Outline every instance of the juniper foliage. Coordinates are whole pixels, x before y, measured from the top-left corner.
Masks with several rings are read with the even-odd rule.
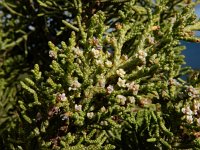
[[[200,119],[199,115],[200,107],[200,99],[199,95],[200,81],[199,72],[193,72],[190,68],[182,67],[185,58],[180,54],[184,47],[180,45],[180,40],[199,42],[199,38],[194,36],[193,31],[200,30],[199,22],[194,12],[194,8],[200,1],[178,0],[173,1],[167,0],[158,0],[154,1],[148,0],[96,0],[92,1],[82,0],[64,1],[66,0],[46,1],[41,0],[33,1],[0,1],[2,11],[1,32],[1,78],[2,82],[1,91],[1,116],[7,116],[1,120],[1,142],[5,149],[139,149],[200,149],[199,133]],[[181,79],[182,75],[190,74],[187,81]],[[29,71],[35,63],[31,76]],[[6,129],[2,129],[6,124]]]

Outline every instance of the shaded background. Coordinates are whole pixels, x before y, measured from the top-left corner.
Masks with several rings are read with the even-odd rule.
[[[200,43],[194,43],[186,42],[182,42],[182,44],[186,46],[186,50],[183,51],[183,53],[185,56],[186,66],[190,66],[194,69],[200,69]],[[196,12],[198,16],[199,20],[200,18],[200,6],[199,4],[196,8]],[[196,32],[197,36],[199,36],[200,38],[200,31]]]

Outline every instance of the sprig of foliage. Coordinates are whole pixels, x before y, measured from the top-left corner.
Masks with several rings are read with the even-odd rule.
[[[18,112],[20,120],[18,123],[21,127],[16,138],[10,138],[9,143],[3,142],[8,148],[33,149],[156,149],[179,149],[199,148],[199,126],[200,122],[199,115],[200,103],[198,77],[193,80],[184,81],[179,78],[192,70],[182,67],[185,58],[180,54],[184,47],[180,45],[180,40],[199,42],[199,38],[195,37],[192,33],[197,29],[195,25],[198,21],[193,10],[198,1],[190,2],[176,0],[172,2],[168,0],[158,1],[141,0],[117,1],[97,1],[75,0],[71,2],[38,0],[27,2],[32,10],[39,8],[35,14],[39,18],[46,18],[46,13],[53,18],[53,26],[55,40],[48,42],[50,48],[49,55],[51,62],[47,69],[37,63],[32,71],[33,77],[26,78],[21,82],[22,92],[18,104]],[[20,16],[21,10],[17,11],[13,6],[2,1],[3,6],[13,14]],[[33,33],[39,33],[40,28],[37,25],[27,38],[32,38]],[[43,44],[36,43],[38,49]],[[51,27],[46,26],[45,31]],[[30,48],[28,54],[34,49]],[[38,41],[30,41],[31,44]]]

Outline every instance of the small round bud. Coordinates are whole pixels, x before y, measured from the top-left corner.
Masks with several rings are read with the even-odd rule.
[[[113,92],[114,88],[112,85],[110,85],[105,89],[107,89],[107,93],[111,94]]]
[[[123,69],[120,69],[116,71],[116,72],[118,76],[123,78],[126,73]]]
[[[91,119],[94,117],[94,113],[93,112],[89,112],[88,114],[87,112],[87,116],[90,120]]]
[[[121,105],[125,105],[126,99],[126,97],[122,95],[117,95],[116,98],[119,99],[119,102]]]
[[[160,26],[152,26],[152,29],[153,31],[161,29],[160,28]]]
[[[114,24],[116,25],[115,26],[117,30],[123,29],[121,28],[123,27],[122,23],[118,22]]]
[[[78,111],[82,111],[82,105],[79,105],[75,104],[75,110]]]
[[[56,59],[57,57],[57,53],[54,51],[50,50],[49,53],[49,57],[52,57],[50,58]]]
[[[112,63],[112,62],[108,60],[105,62],[105,66],[109,68],[111,68],[113,64]]]
[[[93,48],[92,48],[91,52],[94,58],[98,58],[100,55],[100,51]]]
[[[127,81],[120,78],[118,78],[117,86],[118,85],[120,87],[126,87],[126,83],[125,82]]]

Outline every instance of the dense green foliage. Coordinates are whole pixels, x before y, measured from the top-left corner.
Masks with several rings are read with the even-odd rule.
[[[199,38],[194,36],[193,31],[200,30],[200,23],[194,12],[194,8],[200,1],[180,0],[95,0],[91,1],[85,0],[75,0],[71,1],[59,0],[0,0],[0,82],[0,143],[3,149],[23,150],[38,149],[120,149],[124,150],[151,149],[200,149],[200,77],[199,72],[192,71],[190,68],[182,67],[184,63],[184,56],[180,54],[184,47],[180,45],[180,40],[199,42]],[[184,81],[181,77],[189,74],[188,79]]]

